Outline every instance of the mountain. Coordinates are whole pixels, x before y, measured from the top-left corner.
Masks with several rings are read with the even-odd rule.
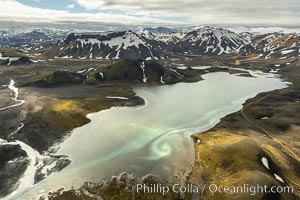
[[[143,37],[150,39],[154,39],[158,36],[165,35],[171,35],[178,32],[178,30],[173,28],[161,27],[151,27],[147,28],[143,28],[138,31],[137,34]]]
[[[224,29],[205,26],[200,28],[181,30],[160,27],[156,28],[146,28],[139,31],[138,34],[143,37],[156,41],[158,46],[165,50],[179,54],[198,55],[218,55],[232,53],[237,53],[241,47],[249,43],[249,35],[243,34],[240,35]]]
[[[27,56],[26,56],[21,53],[15,51],[11,49],[1,48],[0,49],[0,65],[4,65],[8,66],[15,65],[21,65],[30,64],[37,61],[35,61],[31,59]]]
[[[272,33],[279,32],[287,34],[294,33],[300,33],[300,31],[299,27],[287,27],[265,26],[255,27],[257,26],[252,27],[236,26],[232,27],[227,27],[227,29],[234,32],[240,34],[238,33],[247,32],[252,33],[256,35],[270,34]]]
[[[103,70],[102,75],[95,78],[101,81],[119,81],[132,82],[155,83],[166,84],[175,83],[184,80],[184,76],[180,74],[174,70],[163,67],[161,64],[155,61],[131,60],[122,60],[115,63]]]
[[[155,28],[148,28],[142,29],[136,33],[132,31],[115,32],[95,33],[75,34],[73,33],[68,36],[66,40],[58,42],[46,55],[57,58],[68,58],[91,59],[129,59],[138,60],[136,59],[150,60],[159,59],[167,57],[172,53],[178,54],[201,55],[217,55],[233,53],[237,53],[241,47],[249,43],[242,36],[225,29],[209,27],[205,26],[194,30],[178,30],[170,28],[159,27]]]
[[[182,73],[180,73],[180,69],[173,69],[167,68],[162,65],[156,61],[145,61],[140,59],[138,60],[120,60],[116,62],[111,65],[100,69],[90,68],[81,70],[76,72],[64,71],[56,71],[44,78],[30,83],[28,85],[42,86],[43,87],[56,86],[70,84],[96,84],[110,82],[121,83],[125,83],[166,84],[171,84],[179,82],[185,80],[186,76]],[[198,76],[197,74],[192,76]]]
[[[241,32],[243,33],[239,33],[239,36],[243,38],[243,39],[247,41],[247,43],[251,43],[251,39],[257,35],[255,33],[247,32]]]
[[[131,31],[124,31],[120,32],[93,33],[77,34],[71,33],[65,41],[60,41],[46,54],[51,57],[68,58],[91,59],[141,59],[146,60],[163,58],[164,56],[151,40],[141,36]]]
[[[44,49],[45,49],[54,45],[57,41],[62,39],[66,37],[67,34],[66,31],[59,30],[55,29],[46,29],[42,28],[38,29],[24,28],[26,29],[14,29],[0,30],[0,48],[12,48],[17,49],[25,53],[32,54],[42,53]]]
[[[136,32],[130,31],[112,32],[69,34],[65,40],[57,42],[46,54],[48,57],[55,58],[93,59],[111,59],[152,60],[163,59],[175,55],[198,56],[204,55],[211,56],[217,56],[227,54],[240,54],[244,56],[251,55],[260,55],[261,58],[275,57],[276,58],[293,57],[299,55],[299,35],[295,34],[279,32],[265,34],[261,34],[250,32],[243,32],[235,33],[229,30],[215,27],[204,26],[198,28],[181,30],[163,27],[147,28],[143,28]]]
[[[31,82],[26,83],[24,86],[30,86],[49,87],[53,87],[62,85],[75,84],[85,84],[88,78],[89,77],[85,75],[80,73],[65,71],[56,71],[41,79]]]
[[[247,41],[241,36],[235,33],[225,29],[205,26],[191,31],[186,33],[186,34],[176,45],[172,47],[172,51],[177,53],[191,55],[217,55],[233,53],[237,53],[241,47],[247,44]]]
[[[299,49],[300,43],[300,36],[296,34],[286,34],[279,32],[275,32],[275,33],[259,35],[252,38],[250,43],[242,48],[241,49],[240,54],[245,55],[258,54],[260,58],[268,59],[271,58],[283,59],[298,56],[300,51]]]
[[[150,40],[155,41],[158,46],[163,48],[175,45],[184,37],[189,30],[180,30],[172,28],[162,27],[156,27],[152,28],[144,28],[138,31],[137,34]]]

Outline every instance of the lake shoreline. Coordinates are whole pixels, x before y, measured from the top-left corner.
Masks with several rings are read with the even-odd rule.
[[[249,96],[249,98],[250,98],[250,97]],[[247,97],[247,99],[248,99],[248,98]]]
[[[123,101],[125,99],[110,99],[116,101],[120,104],[118,106],[135,106],[142,105],[145,103],[143,102],[142,102],[140,98],[137,98],[135,99],[119,103],[121,102],[119,101]],[[85,124],[90,122],[88,121],[84,122]],[[52,152],[53,154],[57,149]],[[111,104],[114,106],[115,106],[117,105]],[[106,108],[106,109],[110,109],[111,107],[110,108]],[[122,96],[121,94],[120,96]],[[96,112],[98,112],[97,110]]]
[[[18,140],[22,141],[29,145],[32,149],[37,149],[43,157],[39,162],[41,165],[37,169],[34,180],[36,184],[41,181],[52,173],[57,172],[61,170],[70,164],[70,161],[68,157],[63,155],[55,155],[60,143],[68,136],[71,129],[91,122],[85,117],[91,112],[97,112],[100,110],[106,110],[116,106],[133,106],[144,105],[143,99],[135,95],[135,94],[125,87],[122,88],[126,94],[126,99],[112,98],[106,98],[105,93],[101,96],[99,96],[100,100],[86,98],[80,99],[76,98],[79,102],[84,103],[80,106],[88,106],[85,111],[81,109],[78,113],[81,113],[77,117],[80,121],[74,123],[74,125],[69,126],[60,130],[61,134],[57,135],[58,130],[56,125],[52,126],[48,133],[49,137],[43,139],[47,142],[43,144],[41,140],[32,140],[27,133],[31,133],[44,134],[45,127],[39,125],[44,123],[42,119],[47,119],[48,115],[41,117],[40,113],[45,113],[45,111],[51,114],[48,110],[54,106],[58,106],[69,101],[60,96],[60,100],[58,100],[48,96],[51,89],[41,93],[37,93],[37,88],[19,87],[21,99],[25,99],[24,105],[22,105],[20,109],[15,106],[10,106],[3,110],[1,114],[8,114],[2,119],[8,122],[2,124],[2,131],[4,128],[1,138],[6,139],[1,144],[1,150],[9,151],[8,155],[2,158],[4,163],[0,166],[3,170],[0,175],[3,173],[7,174],[6,178],[9,180],[3,178],[3,182],[10,183],[2,186],[1,196],[3,197],[9,194],[12,194],[14,188],[18,187],[17,184],[22,177],[29,163],[30,159],[20,145],[12,142]],[[9,163],[12,158],[16,160],[21,160],[22,162]],[[59,90],[66,90],[61,88],[57,91],[52,92],[55,96],[59,95]],[[72,116],[65,109],[58,112],[66,112],[66,116]],[[13,115],[15,120],[11,121],[9,118]],[[107,96],[111,95],[110,89],[108,89]],[[123,92],[118,92],[114,95],[122,95]],[[6,88],[3,88],[1,92],[6,93]],[[40,108],[38,110],[34,109],[35,105]],[[14,171],[14,174],[7,172],[11,170]],[[57,136],[52,136],[55,130]],[[15,130],[10,127],[18,126]],[[21,129],[19,123],[23,125]],[[66,96],[67,92],[62,94]],[[93,103],[92,107],[88,105]],[[26,115],[21,113],[25,111]],[[10,156],[15,153],[14,157]],[[34,129],[30,128],[34,125]]]
[[[198,185],[200,189],[205,186],[213,183],[221,186],[242,185],[246,183],[250,185],[254,182],[256,184],[271,186],[289,186],[294,188],[294,192],[278,194],[272,198],[277,199],[281,198],[288,199],[295,199],[300,197],[299,189],[299,178],[300,170],[299,165],[300,161],[298,156],[300,152],[300,148],[297,144],[299,137],[297,134],[299,125],[298,121],[299,117],[297,110],[298,108],[300,84],[298,75],[287,71],[280,74],[283,79],[292,83],[289,87],[259,94],[255,97],[248,100],[244,103],[242,110],[231,114],[222,119],[215,127],[203,133],[194,134],[192,137],[197,141],[202,141],[195,145],[196,154],[192,172],[189,177],[189,182]],[[239,198],[248,198],[249,194],[221,194],[222,198],[228,199]],[[218,194],[212,194],[208,190],[204,190],[203,197],[211,199],[218,199]],[[251,197],[254,199],[270,198],[267,194],[257,194]],[[262,161],[262,158],[267,158],[270,164],[267,169]],[[237,159],[229,161],[226,165],[224,158],[234,157]],[[214,156],[209,156],[211,152],[214,152]],[[247,150],[247,155],[242,154]],[[222,174],[228,175],[222,178]],[[218,164],[214,162],[223,163],[225,164]],[[289,163],[290,167],[284,164]],[[201,173],[201,177],[196,175]],[[258,173],[261,178],[257,177]],[[237,166],[240,170],[236,170]],[[208,165],[208,158],[210,162]],[[213,172],[219,171],[219,173]]]

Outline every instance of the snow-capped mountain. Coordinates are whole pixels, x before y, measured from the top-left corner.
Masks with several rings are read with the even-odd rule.
[[[137,32],[129,31],[116,32],[84,33],[73,33],[68,36],[66,40],[58,42],[46,55],[56,58],[96,59],[136,59],[151,60],[167,58],[172,55],[189,55],[193,56],[200,55],[216,56],[226,54],[258,55],[262,58],[274,57],[278,58],[295,56],[299,54],[299,35],[295,34],[288,34],[280,32],[276,32],[271,34],[260,34],[248,32],[235,33],[229,30],[220,28],[204,26],[199,28],[180,30],[169,28],[160,27],[154,28],[146,28],[142,29]]]
[[[97,33],[75,34],[70,34],[65,41],[61,41],[56,44],[47,54],[54,57],[67,58],[94,59],[143,59],[145,60],[158,59],[163,57],[162,53],[160,53],[158,48],[155,47],[152,41],[135,33],[131,31],[124,31],[122,32],[113,32]]]
[[[239,34],[243,39],[247,41],[247,43],[251,43],[251,39],[256,36],[258,35],[256,33],[246,32],[241,32],[243,33],[239,33]]]
[[[225,29],[210,27],[205,26],[191,31],[186,33],[186,35],[177,43],[175,47],[173,47],[173,51],[180,53],[195,55],[217,55],[235,53],[239,52],[240,48],[247,44],[247,40],[241,36],[235,33]]]
[[[172,53],[190,55],[217,55],[233,53],[238,53],[240,48],[247,44],[249,42],[241,36],[225,29],[209,27],[203,27],[193,30],[181,30],[159,27],[157,28],[149,28],[140,30],[136,33],[132,31],[98,33],[74,34],[70,34],[65,41],[59,42],[57,44],[48,54],[53,57],[66,58],[95,59],[142,59],[146,60],[157,59],[168,57]]]
[[[231,31],[239,34],[240,33],[244,32],[248,32],[256,34],[256,35],[269,34],[277,32],[285,33],[286,34],[291,34],[289,33],[296,34],[300,34],[300,29],[297,27],[276,27],[272,26],[268,27],[251,27],[238,26],[234,27],[228,27],[227,29]]]
[[[173,28],[159,27],[156,27],[152,28],[145,28],[141,29],[136,33],[140,36],[156,42],[158,46],[164,46],[175,45],[180,39],[184,37],[184,33],[180,30],[175,29]]]
[[[241,54],[246,55],[255,54],[259,54],[260,57],[265,59],[274,58],[284,59],[284,58],[299,56],[300,36],[296,34],[285,34],[281,32],[274,32],[276,33],[267,34],[256,36],[251,39],[251,43],[245,46],[241,49]]]
[[[158,46],[162,47],[163,49],[167,49],[167,51],[179,54],[194,55],[218,55],[230,53],[237,53],[241,47],[245,45],[250,42],[249,35],[245,36],[246,35],[239,35],[233,32],[224,29],[205,26],[199,28],[180,30],[160,27],[156,28],[144,28],[137,33],[143,37],[144,37],[157,42]]]
[[[58,40],[65,38],[67,34],[66,31],[55,29],[42,29],[44,28],[38,29],[27,28],[23,29],[1,29],[0,32],[0,48],[14,48],[19,50],[27,54],[33,54],[41,52],[46,48],[50,47],[55,44]]]
[[[161,27],[151,27],[147,28],[143,28],[141,29],[136,33],[139,34],[141,36],[145,37],[149,39],[153,39],[158,36],[166,35],[170,35],[178,32],[178,30],[173,28]]]

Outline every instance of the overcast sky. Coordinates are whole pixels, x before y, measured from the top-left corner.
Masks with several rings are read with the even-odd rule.
[[[277,25],[296,26],[300,26],[300,0],[0,0],[0,21],[37,22],[62,23],[63,22],[92,22],[114,24],[137,25],[201,25],[208,24],[215,25],[219,24],[236,25],[268,25],[272,26]]]

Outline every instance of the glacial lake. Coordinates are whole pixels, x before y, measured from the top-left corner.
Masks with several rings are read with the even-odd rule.
[[[18,199],[34,199],[47,192],[61,188],[79,187],[86,181],[92,181],[97,182],[103,178],[110,178],[114,175],[118,175],[122,172],[134,173],[140,177],[150,173],[159,175],[171,181],[177,171],[192,165],[194,158],[194,143],[190,135],[205,131],[215,126],[225,116],[241,109],[244,102],[260,93],[287,87],[287,84],[273,74],[266,74],[259,72],[250,72],[256,77],[242,77],[222,72],[203,74],[205,80],[194,83],[180,83],[173,85],[138,87],[134,89],[137,94],[145,99],[147,105],[135,107],[115,107],[111,109],[88,115],[92,122],[88,124],[73,130],[71,136],[62,143],[57,154],[69,155],[73,162],[62,171],[51,175],[43,181],[27,190],[24,194],[20,195]]]

